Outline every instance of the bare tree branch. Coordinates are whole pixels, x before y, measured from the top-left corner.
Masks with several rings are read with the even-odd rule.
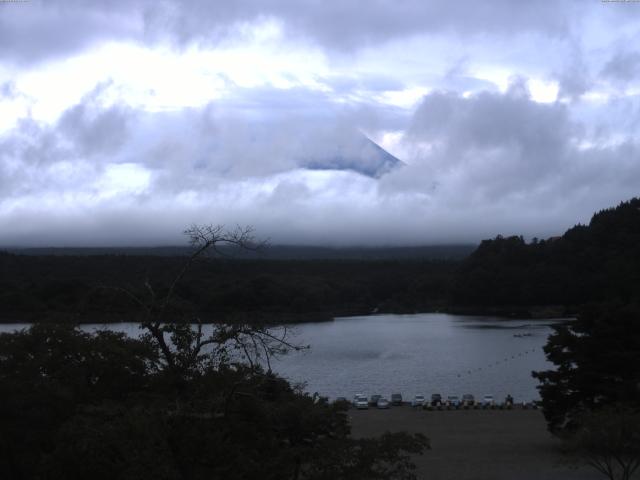
[[[158,347],[164,361],[169,368],[187,371],[200,368],[205,363],[220,365],[236,357],[232,352],[242,351],[244,360],[254,371],[263,359],[271,372],[271,358],[291,350],[297,351],[309,347],[294,344],[287,339],[288,331],[285,327],[281,335],[272,333],[266,328],[245,323],[231,325],[217,324],[212,326],[213,331],[209,335],[205,335],[200,318],[194,319],[195,329],[189,324],[180,326],[167,317],[177,288],[195,261],[212,251],[221,256],[229,256],[219,247],[230,246],[245,250],[259,250],[266,247],[266,242],[256,242],[253,228],[237,226],[232,230],[228,230],[222,225],[194,225],[184,231],[193,250],[171,282],[165,294],[160,298],[148,277],[144,280],[144,285],[148,300],[134,294],[127,288],[116,287],[112,289],[124,293],[143,309],[144,316],[140,326]]]

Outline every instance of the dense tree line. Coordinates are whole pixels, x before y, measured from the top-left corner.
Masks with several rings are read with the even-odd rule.
[[[408,260],[460,260],[466,257],[477,247],[473,244],[443,244],[437,245],[386,247],[375,246],[371,247],[328,247],[284,245],[270,245],[266,248],[255,250],[243,250],[231,247],[221,247],[219,250],[221,254],[243,259],[266,260],[349,260],[353,261]],[[171,257],[188,256],[192,253],[190,246],[167,246],[163,247],[54,247],[8,248],[7,252],[17,254],[37,256],[47,256],[51,255],[66,256],[83,256],[116,255],[145,256],[149,255]]]
[[[640,199],[633,199],[616,207],[596,213],[588,225],[576,225],[560,237],[543,240],[534,239],[528,243],[521,237],[505,237],[499,236],[492,240],[486,240],[462,263],[453,285],[451,301],[455,305],[562,305],[575,312],[580,305],[591,302],[616,301],[627,303],[640,300]]]
[[[206,321],[245,319],[273,321],[299,321],[323,319],[336,315],[369,313],[374,310],[403,312],[426,311],[445,306],[456,263],[451,261],[406,260],[401,261],[291,260],[247,260],[220,258],[205,258],[194,264],[175,292],[176,313],[198,316]],[[30,320],[34,321],[137,321],[138,308],[120,289],[144,290],[145,279],[159,292],[165,292],[186,257],[111,255],[89,256],[31,256],[0,253],[0,321]]]

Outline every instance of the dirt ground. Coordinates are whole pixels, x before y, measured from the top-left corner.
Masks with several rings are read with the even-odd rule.
[[[538,410],[479,410],[429,411],[403,406],[384,410],[373,409],[365,410],[350,409],[349,414],[352,426],[352,434],[357,437],[377,436],[387,431],[421,432],[430,438],[432,449],[415,458],[418,479],[447,480],[602,480],[603,476],[588,466],[577,468],[569,463],[558,450],[558,441],[548,433],[542,413]]]

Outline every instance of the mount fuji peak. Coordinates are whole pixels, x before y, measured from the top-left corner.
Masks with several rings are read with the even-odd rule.
[[[308,169],[319,170],[350,170],[374,178],[378,178],[388,172],[404,165],[404,163],[364,135],[360,134],[336,143],[321,155],[306,158],[301,160],[301,164]]]

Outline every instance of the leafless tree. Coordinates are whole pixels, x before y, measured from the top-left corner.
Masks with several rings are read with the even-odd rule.
[[[637,406],[612,405],[604,407],[599,410],[586,413],[579,418],[579,428],[565,438],[569,451],[611,480],[630,480],[635,472],[640,466],[640,411]]]
[[[292,349],[297,350],[308,347],[293,344],[288,339],[288,331],[286,327],[270,328],[250,322],[216,323],[206,328],[198,316],[186,322],[170,318],[170,307],[176,288],[183,279],[195,261],[212,252],[219,255],[227,255],[227,251],[220,248],[229,246],[245,250],[257,250],[265,247],[265,242],[256,242],[252,227],[238,227],[230,231],[222,225],[193,225],[183,232],[188,238],[193,250],[172,281],[164,295],[158,295],[148,279],[144,281],[145,295],[138,295],[125,288],[118,289],[140,306],[143,316],[139,327],[145,331],[145,337],[156,345],[167,368],[185,375],[192,374],[206,367],[228,364],[238,361],[244,361],[254,369],[265,362],[267,369],[271,372],[271,359]]]

